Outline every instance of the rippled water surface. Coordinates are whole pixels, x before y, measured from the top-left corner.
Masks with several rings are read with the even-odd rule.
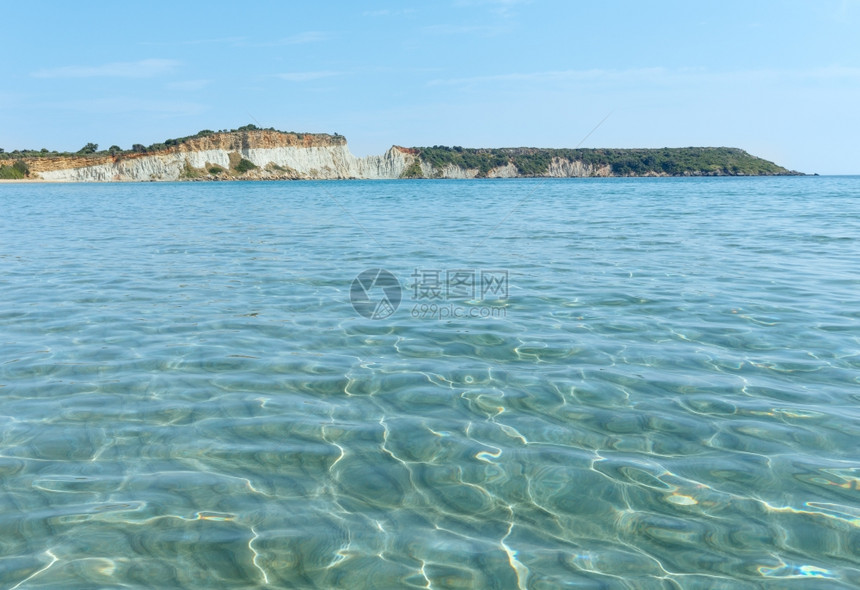
[[[858,588],[860,579],[860,178],[813,178],[215,183],[0,186],[0,588],[534,588]],[[378,267],[395,274],[403,287],[400,307],[386,319],[365,319],[350,304],[350,286],[359,272]],[[447,272],[478,278],[474,297],[445,289]],[[507,272],[506,292],[481,289],[482,272],[501,278]]]

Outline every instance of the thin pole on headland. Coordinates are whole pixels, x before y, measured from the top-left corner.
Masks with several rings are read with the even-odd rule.
[[[484,243],[493,233],[497,229],[524,203],[542,187],[547,183],[546,179],[536,186],[532,190],[516,203],[512,209],[494,226],[487,232],[482,240],[466,254],[470,255],[484,244]],[[574,149],[578,149],[612,114],[615,111],[611,111],[584,136]]]
[[[612,115],[614,111],[610,111],[584,138],[578,143],[574,149],[578,149],[601,125]]]
[[[476,249],[480,248],[493,232],[499,227],[524,203],[542,187],[546,184],[547,180],[540,183],[514,205],[514,206],[490,231],[486,233],[484,239],[467,252],[470,256]],[[320,191],[327,197],[369,238],[381,248],[383,247],[373,234],[366,229],[334,195],[323,186]],[[590,130],[581,140],[574,149],[578,149],[612,114],[615,111],[611,111]],[[259,125],[255,118],[249,112],[248,115]]]

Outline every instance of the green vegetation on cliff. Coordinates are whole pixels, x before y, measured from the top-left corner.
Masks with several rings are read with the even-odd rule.
[[[0,165],[0,179],[6,180],[10,179],[14,180],[27,178],[29,176],[30,172],[29,168],[26,163],[21,160],[17,160],[12,165]]]
[[[408,158],[399,178],[516,176],[527,177],[559,176],[750,176],[799,174],[735,148],[719,147],[703,147],[640,149],[562,149],[516,148],[478,149],[460,147],[435,146],[397,149]],[[61,167],[65,158],[70,159],[70,167],[83,167],[112,160],[116,163],[128,156],[208,149],[212,146],[231,151],[229,165],[224,167],[209,165],[196,169],[186,166],[181,173],[183,179],[196,179],[208,176],[223,176],[248,175],[256,166],[241,156],[238,146],[250,147],[258,137],[267,145],[313,146],[318,145],[345,145],[345,139],[338,134],[294,133],[249,124],[236,129],[215,131],[206,128],[193,135],[165,140],[148,146],[135,143],[129,151],[113,144],[106,150],[99,150],[98,144],[90,142],[74,153],[39,150],[17,150],[7,153],[0,149],[0,179],[22,179],[30,176],[30,168],[36,173]],[[280,167],[265,167],[268,172],[283,172],[290,177],[304,177],[294,170]],[[224,134],[239,134],[202,141],[195,140]],[[309,173],[312,178],[318,171],[311,168]],[[274,134],[282,134],[290,137],[278,138]],[[61,161],[46,161],[50,157]]]
[[[192,135],[169,139],[146,146],[139,144],[134,144],[131,149],[125,150],[115,145],[106,150],[98,150],[98,144],[90,142],[76,152],[64,152],[54,151],[43,148],[39,150],[25,149],[19,149],[9,152],[0,149],[0,159],[7,157],[18,159],[25,158],[59,157],[80,156],[112,156],[117,157],[127,154],[156,152],[180,145],[189,141],[221,133],[231,133],[251,131],[269,131],[289,135],[296,135],[300,140],[306,135],[319,135],[313,134],[282,131],[271,127],[267,128],[261,128],[252,124],[248,124],[235,129],[226,129],[215,131],[204,129]],[[335,132],[332,137],[342,138]]]
[[[257,166],[250,161],[242,157],[234,167],[233,165],[234,170],[240,174],[244,174],[251,170],[258,168]]]
[[[421,160],[440,170],[449,165],[476,170],[479,177],[486,177],[490,170],[510,164],[514,165],[521,176],[541,176],[546,174],[552,161],[556,159],[581,162],[596,169],[608,167],[611,175],[622,176],[667,175],[672,176],[724,175],[786,175],[795,173],[773,163],[751,155],[741,149],[720,147],[712,148],[610,149],[549,149],[527,148],[475,149],[458,147],[435,146],[414,148]]]
[[[423,178],[423,172],[419,160],[415,159],[407,166],[405,170],[401,173],[400,178]]]

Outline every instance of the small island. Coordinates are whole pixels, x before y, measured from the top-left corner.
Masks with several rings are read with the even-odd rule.
[[[723,147],[696,147],[645,149],[491,148],[465,148],[457,146],[409,147],[394,146],[381,156],[356,157],[348,149],[346,139],[338,134],[299,133],[247,125],[237,129],[216,131],[208,130],[146,146],[137,143],[127,150],[115,145],[102,151],[97,144],[89,143],[75,153],[40,150],[0,150],[0,179],[67,182],[177,181],[365,179],[477,178],[679,177],[702,176],[767,176],[799,174],[737,148]]]

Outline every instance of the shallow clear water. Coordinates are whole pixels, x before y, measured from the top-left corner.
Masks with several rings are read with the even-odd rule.
[[[817,178],[332,182],[0,186],[0,588],[855,588],[860,579],[860,177]],[[376,267],[391,271],[403,285],[400,307],[385,319],[365,319],[350,304],[353,278]],[[433,287],[449,270],[477,278],[474,296]],[[503,290],[482,290],[481,273],[508,278]]]

